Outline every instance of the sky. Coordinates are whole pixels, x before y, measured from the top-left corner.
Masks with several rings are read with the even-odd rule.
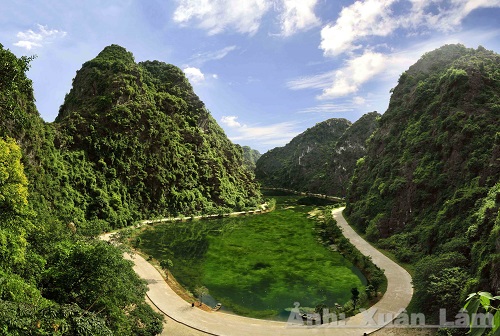
[[[400,74],[424,54],[445,44],[461,43],[474,49],[481,45],[500,54],[500,0],[181,0],[90,0],[80,1],[58,0],[13,0],[0,3],[0,43],[18,56],[36,55],[28,75],[33,81],[37,107],[43,119],[49,123],[54,120],[76,73],[85,62],[93,58],[105,47],[111,44],[119,44],[134,54],[136,61],[157,60],[176,65],[184,71],[195,91],[232,141],[241,145],[247,145],[263,153],[277,146],[283,146],[295,136],[318,123],[330,118],[345,118],[353,122],[367,112],[376,111],[384,114],[389,102],[391,89],[396,85]]]

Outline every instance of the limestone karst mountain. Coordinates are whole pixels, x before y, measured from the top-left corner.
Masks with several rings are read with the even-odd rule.
[[[292,139],[286,146],[275,148],[266,153],[257,161],[256,176],[265,186],[291,189],[345,197],[348,185],[358,159],[365,155],[365,143],[376,127],[376,119],[380,116],[376,111],[363,115],[357,122],[353,123],[345,119],[329,119],[314,126]]]
[[[460,45],[447,45],[425,55],[400,76],[398,85],[394,88],[389,107],[380,120],[379,127],[370,139],[366,156],[358,164],[348,195],[346,212],[352,224],[367,234],[368,238],[393,251],[401,261],[417,263],[414,281],[418,301],[423,310],[436,315],[439,307],[447,308],[455,314],[468,293],[481,290],[497,293],[500,289],[500,196],[500,55],[482,48],[470,49]]]

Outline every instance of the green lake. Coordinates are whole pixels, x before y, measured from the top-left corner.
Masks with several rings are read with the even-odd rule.
[[[140,236],[141,240],[140,249],[158,260],[172,260],[171,272],[184,287],[193,292],[196,287],[202,285],[208,288],[210,294],[209,298],[222,303],[223,308],[245,316],[274,319],[286,319],[290,308],[298,301],[302,307],[314,307],[321,303],[331,307],[336,303],[343,304],[351,298],[351,288],[356,287],[362,292],[367,281],[359,270],[343,257],[340,253],[332,251],[320,243],[315,228],[317,220],[308,215],[311,211],[322,206],[299,205],[300,196],[277,196],[276,210],[266,214],[217,219],[170,223],[155,226],[144,231]]]

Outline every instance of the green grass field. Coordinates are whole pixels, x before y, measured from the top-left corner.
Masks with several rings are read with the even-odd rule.
[[[308,213],[315,207],[297,205],[297,197],[276,197],[278,202],[276,210],[266,214],[231,218],[160,225],[145,231],[141,234],[141,250],[160,260],[172,259],[173,265],[171,271],[181,284],[191,290],[200,285],[206,286],[215,299],[238,314],[254,317],[271,318],[286,317],[286,309],[293,306],[294,302],[299,301],[302,307],[314,307],[322,302],[332,307],[336,302],[342,304],[349,300],[351,295],[350,290],[355,286],[362,292],[365,279],[353,266],[338,253],[329,250],[318,242],[314,227],[317,220],[308,218]]]

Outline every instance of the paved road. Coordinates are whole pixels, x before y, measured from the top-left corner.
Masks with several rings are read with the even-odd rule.
[[[242,317],[221,312],[208,312],[195,308],[175,294],[173,290],[167,285],[157,270],[139,255],[125,256],[135,263],[134,269],[140,277],[145,278],[149,285],[148,297],[158,309],[171,318],[178,322],[212,335],[229,336],[249,335],[274,336],[280,335],[295,336],[314,335],[357,336],[372,332],[379,329],[392,321],[392,317],[396,317],[410,302],[413,292],[410,275],[402,268],[371,246],[352,230],[345,220],[342,215],[343,208],[334,210],[333,214],[338,223],[342,227],[344,234],[363,254],[371,256],[374,263],[384,270],[388,280],[388,288],[382,299],[367,311],[352,317],[340,323],[335,322],[324,324],[320,326],[303,326],[298,318],[288,323],[262,320]]]

